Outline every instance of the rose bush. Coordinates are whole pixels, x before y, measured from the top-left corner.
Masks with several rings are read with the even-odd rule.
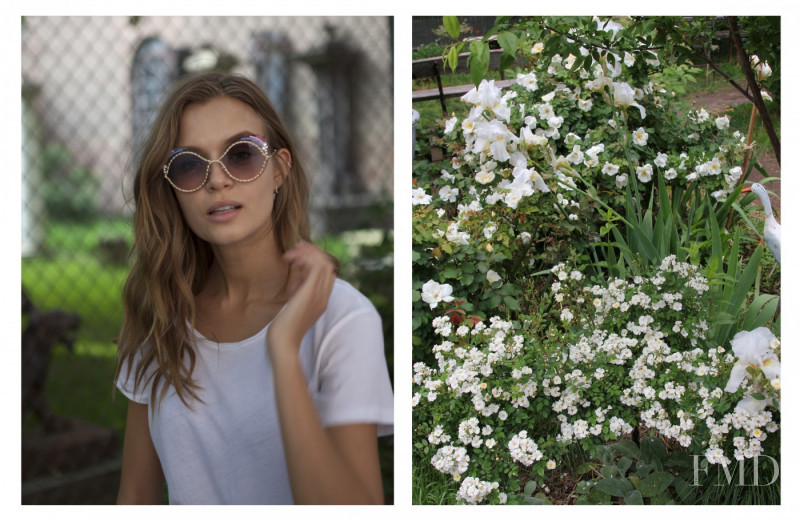
[[[765,328],[736,334],[731,346],[708,347],[709,317],[713,315],[714,301],[708,297],[709,283],[697,267],[669,256],[652,273],[629,280],[613,279],[603,284],[589,284],[588,276],[561,263],[552,268],[555,279],[545,297],[556,304],[545,319],[536,323],[525,316],[520,324],[494,317],[487,321],[465,321],[456,326],[447,314],[432,321],[439,341],[431,348],[436,364],[414,363],[414,429],[418,456],[457,481],[467,478],[491,484],[480,497],[458,493],[458,499],[471,503],[477,501],[506,502],[508,494],[518,492],[521,478],[532,478],[542,485],[550,462],[561,460],[570,443],[580,443],[587,451],[597,444],[621,438],[641,426],[694,454],[705,454],[710,463],[730,463],[727,453],[741,460],[763,454],[763,445],[779,426],[779,340]]]
[[[682,449],[700,451],[713,463],[756,456],[769,444],[774,455],[779,423],[779,378],[774,378],[779,352],[731,341],[736,323],[763,326],[772,319],[766,308],[752,310],[744,321],[737,315],[755,276],[761,249],[742,270],[739,234],[726,231],[727,213],[744,214],[737,202],[742,178],[743,135],[730,129],[729,118],[699,108],[678,118],[673,95],[660,82],[662,65],[658,55],[633,49],[617,52],[574,44],[563,54],[521,37],[518,47],[529,50],[530,70],[518,70],[515,84],[503,90],[486,79],[462,98],[466,109],[444,121],[434,142],[443,147],[449,159],[441,164],[415,159],[412,199],[414,448],[416,458],[461,483],[454,499],[468,503],[519,501],[517,494],[529,480],[541,487],[575,442],[587,448],[632,434],[639,426]]]

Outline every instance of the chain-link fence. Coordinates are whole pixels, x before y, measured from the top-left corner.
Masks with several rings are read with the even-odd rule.
[[[22,18],[22,132],[23,440],[22,455],[23,503],[107,503],[115,500],[119,471],[119,456],[127,401],[120,397],[112,401],[115,344],[122,318],[120,290],[128,270],[132,233],[130,217],[131,158],[165,92],[173,81],[194,71],[221,70],[246,74],[264,89],[290,128],[312,180],[312,229],[343,256],[354,255],[353,236],[372,243],[373,259],[367,270],[350,270],[351,278],[374,284],[377,268],[382,285],[361,291],[377,294],[387,333],[387,350],[391,354],[391,214],[393,155],[392,18],[381,17],[26,17]],[[369,234],[351,232],[364,228],[379,230]],[[391,463],[384,450],[381,461]]]

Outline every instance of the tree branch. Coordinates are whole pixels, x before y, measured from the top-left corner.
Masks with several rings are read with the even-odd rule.
[[[718,73],[726,80],[737,90],[750,101],[754,102],[753,95],[749,94],[747,90],[743,88],[734,80],[728,75],[715,63],[707,56],[703,54],[694,54],[694,56],[703,59],[714,71]]]
[[[745,53],[738,27],[737,17],[727,17],[731,28],[731,37],[736,48],[738,60],[747,80],[748,85],[753,94],[752,100],[760,115],[777,160],[780,165],[780,141],[774,128],[771,118],[761,95],[761,90],[755,78],[750,62],[749,58]]]

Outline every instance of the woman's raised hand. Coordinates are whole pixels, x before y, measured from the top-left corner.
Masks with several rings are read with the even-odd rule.
[[[336,278],[334,265],[329,255],[315,245],[305,242],[301,242],[283,254],[283,259],[290,265],[288,288],[289,300],[283,309],[275,318],[269,327],[267,340],[270,356],[274,360],[276,356],[286,354],[296,355],[303,337],[325,310]]]

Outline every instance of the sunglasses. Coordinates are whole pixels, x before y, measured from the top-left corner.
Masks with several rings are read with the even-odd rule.
[[[270,147],[260,136],[250,136],[241,138],[229,146],[218,160],[209,160],[197,153],[187,148],[177,148],[171,152],[166,163],[163,167],[163,175],[175,189],[182,192],[195,192],[204,186],[208,179],[211,165],[219,162],[224,172],[232,179],[239,182],[250,182],[256,180],[265,170],[268,159],[276,152],[268,153]]]

